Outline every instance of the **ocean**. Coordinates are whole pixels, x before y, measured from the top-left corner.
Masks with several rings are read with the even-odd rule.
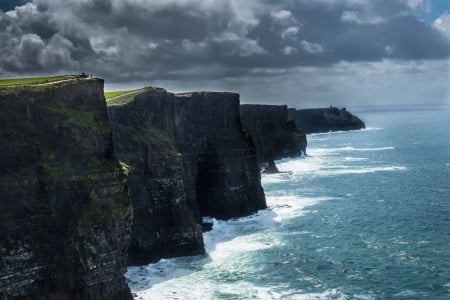
[[[269,208],[249,217],[226,221],[214,221],[214,230],[205,234],[207,255],[163,260],[154,264],[129,268],[126,277],[136,299],[450,299],[450,110],[429,110],[423,111],[363,113],[357,114],[367,123],[367,130],[308,135],[308,156],[277,161],[278,168],[289,173],[262,176],[262,180]]]

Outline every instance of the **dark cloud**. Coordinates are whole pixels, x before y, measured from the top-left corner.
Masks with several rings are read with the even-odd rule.
[[[16,6],[19,6],[25,4],[26,2],[30,2],[31,1],[23,0],[2,0],[0,3],[0,10],[5,11],[13,10]]]
[[[430,25],[420,21],[413,16],[407,0],[342,1],[330,0],[302,0],[277,2],[271,1],[203,0],[157,0],[149,1],[127,0],[95,0],[85,1],[35,0],[7,13],[0,12],[0,76],[28,73],[72,72],[85,71],[119,82],[130,80],[173,80],[190,78],[198,80],[215,78],[272,76],[275,72],[303,66],[328,67],[340,62],[372,62],[386,59],[411,60],[443,59],[449,57],[450,47],[448,39]],[[5,11],[20,3],[20,1],[5,1],[1,8]]]

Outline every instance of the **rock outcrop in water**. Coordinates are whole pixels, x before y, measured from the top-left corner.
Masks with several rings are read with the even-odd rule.
[[[345,108],[341,109],[334,107],[329,108],[307,109],[299,109],[301,110],[291,109],[288,110],[288,119],[294,121],[297,126],[306,133],[314,133],[334,131],[356,130],[365,128],[364,122],[360,119],[346,110]]]
[[[288,121],[288,110],[286,105],[259,105],[248,104],[240,106],[240,114],[243,128],[250,134],[257,151],[257,156],[260,163],[267,163],[277,159],[299,156],[306,153],[307,140],[305,135],[302,131],[298,130],[294,122]]]
[[[162,89],[148,88],[134,94],[113,99],[108,105],[108,112],[112,124],[115,148],[120,158],[130,166],[129,187],[134,207],[134,220],[130,253],[130,263],[139,264],[157,260],[163,257],[198,254],[203,252],[202,231],[200,225],[202,216],[209,216],[221,219],[245,216],[266,207],[265,198],[260,182],[260,174],[254,150],[242,131],[239,115],[239,95],[230,93],[219,93],[201,92],[181,94],[172,94]]]
[[[113,154],[111,131],[108,121],[103,93],[103,81],[96,79],[82,79],[44,85],[0,89],[0,143],[2,150],[0,165],[0,294],[1,300],[14,299],[132,299],[131,294],[123,277],[126,265],[126,252],[128,247],[131,221],[131,204],[126,191],[125,178],[118,162]]]

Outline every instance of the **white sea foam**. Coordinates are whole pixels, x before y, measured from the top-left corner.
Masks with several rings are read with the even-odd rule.
[[[306,176],[331,176],[347,174],[361,174],[379,172],[383,172],[402,171],[406,170],[406,167],[393,165],[389,166],[385,166],[367,167],[363,165],[356,166],[350,165],[345,165],[346,160],[333,160],[331,164],[327,162],[325,157],[319,156],[311,157],[311,159],[301,160],[298,159],[286,162],[280,161],[277,165],[279,170],[283,172],[291,172],[295,175]],[[267,178],[263,178],[263,182],[268,183],[276,183],[285,182],[291,180],[298,180],[298,178],[292,177],[292,178],[285,174],[277,174]],[[363,158],[358,160],[364,160]]]
[[[194,278],[187,277],[178,279],[176,283],[176,289],[173,288],[173,282],[168,281],[154,286],[151,290],[135,292],[135,299],[149,300],[158,299],[265,299],[269,300],[274,299],[304,300],[341,299],[349,299],[346,295],[337,289],[330,289],[320,293],[309,293],[301,291],[286,291],[285,287],[277,287],[267,288],[259,287],[247,282],[241,281],[230,283],[213,284],[209,278],[199,278],[193,282]],[[278,292],[274,290],[284,290],[283,292]]]
[[[277,161],[277,165],[278,169],[282,172],[292,172],[295,174],[303,174],[316,171],[326,167],[326,163],[325,158],[320,155],[315,156],[311,156],[306,159],[296,159],[288,161]],[[278,180],[290,180],[290,177],[286,175],[287,173],[283,174],[278,174]],[[265,179],[263,177],[263,182]]]
[[[373,147],[357,148],[350,146],[346,146],[348,147],[328,148],[314,149],[309,149],[309,155],[313,152],[318,153],[325,153],[342,152],[361,151],[365,152],[372,151],[378,151],[393,150],[396,148],[392,146],[380,147]]]
[[[344,157],[344,161],[367,161],[368,159],[369,158],[353,157]]]
[[[327,131],[329,132],[312,133],[311,133],[307,135],[309,138],[313,138],[323,136],[334,135],[343,134],[347,134],[352,133],[349,131]]]
[[[291,291],[279,292],[275,292],[271,290],[260,289],[259,296],[257,299],[275,299],[298,300],[310,300],[335,299],[340,300],[349,299],[345,294],[337,289],[332,289],[326,290],[321,293],[308,293],[301,291],[297,291],[293,292]]]
[[[333,169],[325,170],[319,170],[317,174],[317,175],[326,176],[331,176],[349,174],[363,174],[367,173],[384,172],[398,171],[402,171],[406,170],[406,168],[401,166],[387,166],[386,167],[382,167],[360,168],[351,168],[345,167]]]
[[[399,297],[403,298],[406,297],[410,297],[417,296],[417,292],[413,290],[409,289],[407,289],[400,291],[400,292],[393,295],[395,297]]]
[[[385,128],[379,127],[366,127],[366,128],[358,130],[348,131],[331,131],[318,133],[314,133],[308,134],[308,137],[312,137],[312,138],[320,136],[328,135],[341,134],[352,134],[361,132],[374,131],[382,130]]]
[[[354,297],[355,299],[366,300],[373,300],[378,299],[376,295],[372,294],[355,294]]]
[[[245,272],[251,272],[250,268],[258,268],[246,263],[246,254],[283,245],[282,241],[266,229],[271,228],[281,221],[301,215],[308,211],[308,207],[329,198],[303,198],[291,196],[272,197],[268,195],[267,202],[269,208],[249,217],[226,221],[211,219],[206,220],[213,223],[213,230],[204,234],[204,238],[207,255],[190,258],[184,258],[166,259],[150,265],[139,267],[130,267],[125,275],[132,291],[137,299],[147,300],[152,299],[207,299],[230,298],[277,299],[327,299],[327,295],[334,295],[335,291],[328,291],[321,294],[303,294],[293,293],[289,295],[276,294],[272,288],[261,288],[242,280],[237,280],[243,271],[242,266],[245,265]],[[231,274],[229,279],[232,283],[222,282],[218,283],[210,278],[222,278],[225,274]],[[259,270],[255,269],[253,273],[257,274]]]
[[[294,218],[305,214],[310,211],[308,207],[312,206],[326,200],[330,200],[333,198],[325,197],[310,198],[304,197],[300,198],[295,196],[281,196],[279,197],[267,197],[267,201],[269,208],[275,212],[275,215],[272,219],[277,222],[281,222],[281,221]]]
[[[273,221],[270,217],[270,212],[263,211],[252,218],[245,218],[229,221],[220,221],[214,220],[213,230],[204,234],[205,247],[212,264],[221,264],[224,259],[247,252],[257,251],[258,250],[267,249],[280,244],[278,240],[272,237],[272,238],[266,240],[260,238],[259,230],[272,226]],[[245,231],[254,233],[246,233]]]
[[[385,128],[379,127],[366,127],[365,129],[361,129],[361,131],[375,131],[382,130]]]

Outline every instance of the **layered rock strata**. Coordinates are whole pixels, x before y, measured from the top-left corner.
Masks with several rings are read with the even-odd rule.
[[[140,264],[166,257],[204,253],[201,226],[203,216],[226,219],[248,215],[266,207],[265,198],[260,182],[260,175],[254,149],[243,133],[239,116],[239,95],[230,93],[216,93],[202,92],[179,94],[173,94],[159,88],[146,88],[139,92],[112,99],[108,105],[108,112],[112,124],[115,147],[119,157],[130,167],[129,185],[130,193],[134,206],[134,221],[130,254],[130,264]]]
[[[128,248],[132,213],[131,204],[126,191],[125,178],[118,162],[113,154],[111,131],[108,121],[103,93],[103,81],[96,79],[79,79],[50,84],[0,89],[0,142],[2,150],[0,163],[0,300],[13,299],[132,299],[131,294],[123,277],[126,266],[126,253]]]
[[[246,104],[240,106],[240,113],[243,129],[250,134],[256,149],[259,162],[263,164],[281,158],[298,156],[306,153],[307,140],[305,135],[302,131],[298,130],[294,122],[288,120],[288,110],[286,105],[260,105]]]
[[[308,109],[302,109],[298,110],[294,109],[289,109],[288,116],[289,120],[295,122],[296,126],[306,133],[314,133],[334,131],[339,131],[356,130],[365,128],[364,122],[356,116],[347,111],[345,108],[339,109],[335,107],[328,108]]]

